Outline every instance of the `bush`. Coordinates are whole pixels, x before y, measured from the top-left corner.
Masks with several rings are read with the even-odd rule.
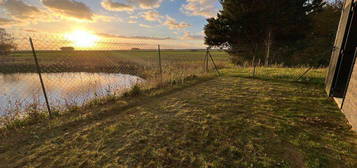
[[[128,97],[132,96],[130,97],[138,96],[142,94],[142,91],[140,86],[136,84],[136,85],[133,86],[130,90],[131,91],[125,92],[123,96]]]

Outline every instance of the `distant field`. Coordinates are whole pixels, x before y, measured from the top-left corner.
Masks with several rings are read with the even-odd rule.
[[[71,52],[55,51],[42,51],[38,52],[38,56],[39,62],[44,72],[105,72],[126,73],[143,76],[142,72],[145,69],[157,67],[159,62],[158,52],[153,50],[145,50],[141,51],[75,51]],[[172,67],[177,66],[182,67],[182,65],[189,66],[194,66],[196,69],[198,65],[203,67],[203,62],[205,54],[204,50],[191,51],[189,50],[164,50],[160,52],[163,66],[168,66]],[[24,52],[18,52],[8,56],[0,56],[0,73],[32,72],[36,72],[35,65],[33,58],[32,52],[28,51]],[[221,66],[229,61],[229,57],[227,53],[222,51],[210,51],[217,63]]]

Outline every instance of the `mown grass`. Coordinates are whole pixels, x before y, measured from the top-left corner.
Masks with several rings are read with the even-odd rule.
[[[129,96],[109,101],[100,105],[93,105],[88,108],[80,109],[57,118],[30,126],[9,130],[3,130],[0,140],[0,167],[186,167],[240,167],[244,168],[281,167],[297,167],[325,168],[331,167],[352,168],[357,167],[356,134],[352,132],[345,118],[331,99],[327,98],[320,84],[307,80],[295,82],[295,74],[288,78],[283,78],[279,75],[291,70],[283,68],[269,69],[261,68],[259,78],[253,79],[248,77],[251,71],[240,68],[234,69],[225,69],[222,77],[214,78],[210,77],[200,78],[194,78],[182,84],[144,92],[138,96]],[[313,70],[317,81],[323,81],[323,70]],[[297,69],[293,72],[300,72],[305,69]]]

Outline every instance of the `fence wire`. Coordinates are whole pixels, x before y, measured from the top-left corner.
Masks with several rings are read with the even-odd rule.
[[[43,80],[48,97],[49,104],[52,110],[62,110],[74,106],[80,106],[94,99],[105,96],[112,95],[120,95],[127,91],[135,85],[140,85],[143,87],[152,87],[159,84],[183,82],[187,77],[201,74],[206,71],[203,67],[205,54],[206,50],[175,50],[162,46],[158,51],[158,44],[137,43],[128,43],[113,39],[103,39],[92,41],[83,41],[80,39],[75,39],[71,40],[64,35],[28,32],[13,31],[8,33],[16,47],[12,48],[10,52],[1,52],[0,57],[0,116],[6,116],[6,120],[11,120],[25,115],[29,112],[46,110],[46,105],[37,70],[32,49],[29,40],[31,36],[37,57]],[[223,67],[228,60],[227,55],[222,51],[212,51],[216,57],[218,66]],[[209,66],[211,71],[214,66]]]

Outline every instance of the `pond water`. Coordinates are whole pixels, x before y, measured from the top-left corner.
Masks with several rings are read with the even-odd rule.
[[[51,107],[56,108],[62,108],[68,105],[80,105],[94,98],[114,94],[119,94],[136,84],[145,81],[139,77],[125,74],[103,73],[94,73],[74,72],[72,73],[46,73],[42,74]],[[45,101],[39,79],[38,74],[34,73],[25,73],[3,74],[0,73],[0,116],[16,111],[20,113],[30,106],[38,105],[38,108],[45,108]]]

